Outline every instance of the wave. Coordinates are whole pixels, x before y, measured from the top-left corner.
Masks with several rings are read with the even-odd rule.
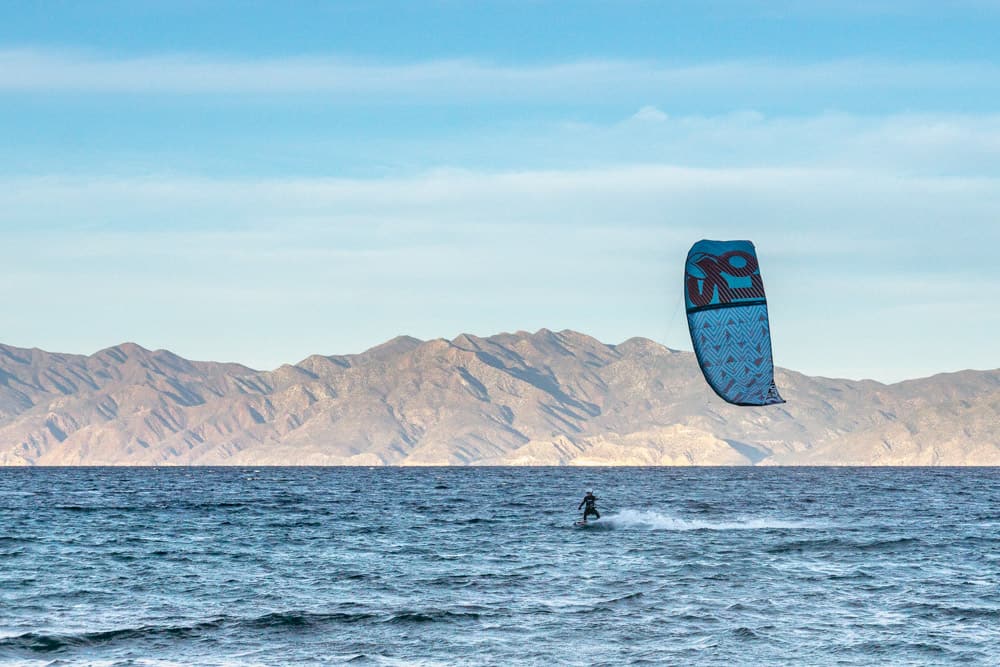
[[[385,621],[391,623],[425,623],[475,620],[480,618],[481,614],[473,611],[461,612],[456,612],[444,610],[431,610],[427,611],[405,611],[394,614]]]
[[[798,553],[810,551],[869,551],[873,552],[902,550],[923,544],[921,540],[911,537],[904,537],[868,540],[861,540],[842,537],[830,537],[816,540],[802,540],[776,545],[767,549],[769,553],[779,554],[786,553]]]
[[[252,618],[218,617],[189,625],[173,626],[159,626],[151,625],[72,633],[52,633],[30,632],[0,638],[0,662],[8,655],[60,653],[66,651],[118,644],[125,642],[143,642],[159,639],[184,640],[195,638],[226,628],[239,628],[257,631],[286,631],[290,629],[312,629],[335,625],[372,622],[400,623],[449,622],[476,619],[481,615],[475,611],[456,612],[444,610],[408,611],[392,614],[377,614],[366,611],[337,611],[325,613],[299,610],[266,613]]]
[[[258,630],[297,628],[320,628],[330,625],[361,623],[419,623],[452,622],[478,619],[486,609],[480,608],[468,608],[456,611],[441,609],[406,609],[393,612],[353,611],[319,612],[296,610],[269,613],[255,618],[238,621],[238,625]]]
[[[157,626],[151,625],[72,633],[47,633],[31,632],[0,638],[0,662],[4,653],[50,653],[134,641],[147,641],[153,639],[191,639],[227,627],[240,627],[255,630],[306,628],[336,624],[364,622],[380,619],[374,613],[349,611],[324,613],[292,610],[281,612],[274,612],[251,618],[218,617],[189,625],[175,626]]]
[[[711,521],[679,518],[652,511],[647,511],[626,509],[615,515],[610,515],[594,523],[594,527],[604,524],[607,528],[638,528],[651,530],[688,531],[768,530],[781,529],[814,529],[827,527],[816,521],[794,521],[769,518],[747,518],[741,517],[728,521]]]
[[[960,621],[969,621],[979,619],[986,619],[991,620],[1000,619],[1000,606],[964,606],[927,602],[920,602],[907,605],[907,611],[926,618],[933,618],[939,616],[950,617]]]
[[[71,648],[93,647],[123,641],[162,638],[183,639],[195,636],[200,633],[220,627],[222,619],[214,619],[188,626],[146,626],[99,631],[84,632],[72,634],[51,634],[30,632],[0,639],[0,654],[10,650],[31,653],[49,653]]]
[[[354,623],[368,621],[377,618],[373,613],[361,611],[352,612],[348,611],[336,612],[315,612],[299,610],[290,610],[279,612],[272,612],[255,618],[243,620],[240,624],[246,627],[258,629],[307,628],[335,624]]]
[[[606,608],[611,608],[623,605],[629,605],[641,602],[641,598],[645,597],[643,591],[634,591],[636,592],[629,593],[603,601],[600,605]]]

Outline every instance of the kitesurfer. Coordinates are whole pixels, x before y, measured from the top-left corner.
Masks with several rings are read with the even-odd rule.
[[[597,497],[593,495],[593,491],[588,491],[578,507],[578,510],[584,507],[583,520],[586,523],[587,517],[592,515],[599,520],[600,515],[596,508]]]

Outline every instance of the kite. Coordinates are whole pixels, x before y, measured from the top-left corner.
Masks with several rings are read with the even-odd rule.
[[[688,254],[685,267],[685,303],[690,334],[697,360],[707,382],[719,397],[732,404],[743,406],[761,406],[785,403],[775,384],[770,331],[765,293],[754,246],[750,241],[717,241],[703,240],[694,244]]]

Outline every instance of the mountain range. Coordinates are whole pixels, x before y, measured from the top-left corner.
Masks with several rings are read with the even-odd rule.
[[[542,330],[481,337],[464,334],[452,340],[399,337],[359,354],[310,357],[268,372],[236,364],[190,361],[170,352],[126,343],[85,356],[0,345],[0,465],[911,465],[1000,465],[1000,369],[950,373],[892,384],[808,376],[777,368],[776,381],[787,404],[758,408],[727,406],[704,383],[693,355],[638,337],[610,346],[578,332]]]

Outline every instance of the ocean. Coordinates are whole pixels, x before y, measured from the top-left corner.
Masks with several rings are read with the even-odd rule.
[[[1000,469],[680,468],[25,468],[0,469],[0,663],[24,665],[899,665],[1000,664]],[[574,528],[578,504],[587,490],[595,491],[602,518],[586,528]]]

